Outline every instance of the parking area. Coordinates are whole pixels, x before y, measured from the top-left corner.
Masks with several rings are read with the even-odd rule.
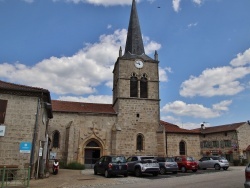
[[[102,175],[94,175],[93,169],[87,169],[82,171],[78,170],[74,170],[60,169],[59,174],[57,175],[53,175],[51,174],[49,178],[39,179],[30,181],[30,187],[43,188],[41,187],[62,188],[72,188],[95,187],[107,187],[116,185],[127,184],[131,184],[141,182],[156,180],[170,178],[175,178],[185,176],[193,176],[201,174],[210,173],[223,173],[227,171],[221,170],[208,169],[206,170],[199,170],[196,172],[189,171],[185,173],[179,172],[176,174],[169,173],[164,175],[153,176],[150,174],[144,174],[139,178],[131,174],[130,173],[128,177],[118,176],[110,178],[106,178]],[[243,167],[229,167],[228,171],[236,170]]]

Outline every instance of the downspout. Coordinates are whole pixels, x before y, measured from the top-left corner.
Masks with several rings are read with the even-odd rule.
[[[30,158],[30,164],[29,164],[31,168],[31,176],[35,175],[34,174],[34,162],[35,146],[37,138],[37,132],[38,124],[39,108],[40,102],[40,98],[38,98],[37,107],[37,111],[36,115],[35,124],[33,135],[32,146]]]

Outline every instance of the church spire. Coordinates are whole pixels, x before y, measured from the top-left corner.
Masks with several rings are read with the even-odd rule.
[[[144,51],[144,47],[143,43],[142,38],[139,21],[137,12],[135,0],[133,0],[132,5],[131,11],[129,24],[128,29],[127,37],[125,50],[125,54],[129,52],[129,53],[137,55],[141,55],[145,53]]]

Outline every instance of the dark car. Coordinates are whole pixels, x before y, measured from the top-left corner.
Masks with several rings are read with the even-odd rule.
[[[196,172],[198,169],[198,165],[194,158],[190,156],[176,156],[175,159],[176,163],[177,162],[179,170],[181,170],[183,172],[187,172],[187,170],[193,170],[191,171]]]
[[[206,157],[202,157],[199,161],[198,165],[200,169],[204,169],[204,170],[208,168],[215,168],[216,170],[220,170],[222,168],[223,170],[227,170],[229,167],[229,163],[227,159],[223,157],[219,156],[204,156]]]
[[[171,172],[175,174],[177,173],[178,169],[178,165],[176,161],[175,161],[173,157],[158,157],[156,158],[159,164],[160,168],[160,174],[162,175],[168,173],[166,172]]]
[[[98,159],[94,166],[94,174],[97,175],[98,173],[103,174],[104,174],[107,179],[113,175],[122,175],[125,177],[129,176],[128,175],[128,170],[127,172],[128,167],[126,159],[124,156],[103,156],[99,159]]]

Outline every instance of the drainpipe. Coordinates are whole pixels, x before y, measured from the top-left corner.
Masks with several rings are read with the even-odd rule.
[[[35,124],[33,135],[32,146],[30,158],[30,164],[29,164],[31,168],[31,176],[35,175],[34,174],[34,160],[35,148],[37,137],[38,121],[39,112],[40,98],[38,98],[37,107],[37,111],[36,115]]]

